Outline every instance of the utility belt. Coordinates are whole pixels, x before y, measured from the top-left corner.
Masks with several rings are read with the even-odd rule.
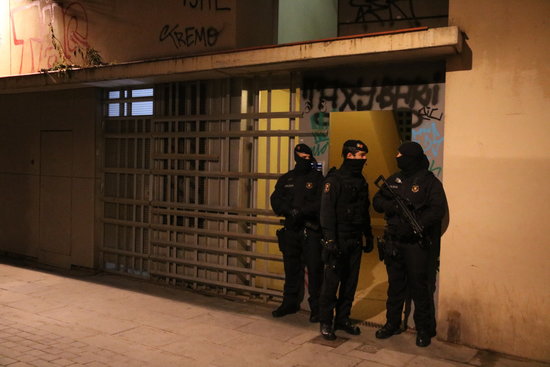
[[[280,220],[284,227],[277,229],[276,234],[278,241],[279,250],[283,253],[286,247],[293,243],[301,243],[304,241],[308,240],[308,237],[313,236],[314,239],[316,235],[320,240],[321,234],[320,229],[320,225],[309,221],[305,221],[302,225],[295,227],[289,228],[284,225],[284,220]]]
[[[285,230],[288,230],[296,232],[300,232],[304,230],[305,229],[317,232],[320,232],[321,228],[319,223],[307,220],[302,223],[299,225],[293,225],[291,226],[286,224],[285,220],[281,220],[281,224],[283,225]]]
[[[401,244],[411,246],[418,246],[424,250],[428,248],[430,244],[429,239],[425,238],[422,240],[414,240],[412,241],[400,239],[400,238],[392,234],[385,230],[383,237],[377,237],[377,244],[379,255],[380,261],[394,257],[399,254],[399,245]]]

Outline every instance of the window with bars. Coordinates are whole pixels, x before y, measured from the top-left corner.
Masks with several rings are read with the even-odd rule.
[[[144,88],[142,89],[131,89],[111,90],[107,92],[107,111],[106,116],[111,117],[138,116],[149,116],[153,115],[153,102],[154,92],[153,88]]]

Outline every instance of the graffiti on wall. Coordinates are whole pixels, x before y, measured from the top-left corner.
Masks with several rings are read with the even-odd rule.
[[[88,20],[86,11],[80,2],[71,2],[62,8],[58,3],[47,0],[16,0],[10,10],[10,15],[12,30],[13,54],[18,56],[18,74],[36,72],[43,68],[50,68],[57,60],[59,51],[54,48],[51,41],[50,24],[56,32],[56,37],[62,42],[64,55],[69,60],[74,59],[77,48],[88,48]],[[32,23],[36,26],[28,26]]]
[[[448,23],[448,0],[339,0],[339,24],[341,35],[345,35],[377,30],[379,31],[400,29],[423,26],[435,27],[446,26]]]
[[[439,174],[441,170],[440,167],[435,167],[435,159],[439,157],[442,146],[443,141],[443,137],[438,129],[435,122],[433,122],[427,126],[429,127],[420,127],[412,130],[412,140],[417,142],[421,144],[427,156],[432,158],[431,163],[431,170],[433,171],[438,170]]]
[[[174,48],[199,46],[208,47],[215,46],[222,31],[212,26],[208,27],[190,27],[180,28],[180,24],[170,25],[166,24],[161,29],[159,37],[159,41],[162,42],[168,39],[173,42]]]
[[[420,126],[424,120],[430,120],[439,115],[439,120],[443,117],[438,108],[441,93],[439,84],[392,85],[391,81],[387,80],[380,84],[376,81],[372,82],[371,86],[364,86],[363,79],[359,79],[353,86],[336,83],[312,82],[305,81],[302,97],[305,102],[304,108],[306,113],[316,108],[321,112],[334,111],[364,111],[376,109],[382,110],[389,109],[395,110],[405,108],[410,109],[413,115],[412,128]],[[322,86],[329,84],[335,85],[329,88]]]
[[[182,0],[183,6],[193,9],[205,10],[214,11],[230,11],[232,7],[228,6],[229,0]]]
[[[161,28],[159,36],[159,42],[162,43],[165,41],[169,42],[177,49],[181,48],[204,47],[212,47],[216,45],[223,29],[211,25],[207,26],[183,26],[178,23],[175,24],[166,24]],[[213,11],[217,12],[224,11],[232,11],[231,7],[226,4],[227,0],[182,0],[183,8],[202,11]]]
[[[418,26],[420,23],[416,17],[414,9],[414,1],[410,0],[349,0],[349,6],[355,9],[355,23],[370,23],[375,22],[383,24],[387,23],[392,24],[397,20],[401,21],[406,20],[410,22],[413,26]]]
[[[398,84],[386,78],[382,83],[374,81],[367,87],[360,77],[353,85],[343,83],[314,80],[304,81],[302,92],[304,119],[309,122],[309,126],[313,132],[312,148],[314,155],[320,156],[328,152],[329,138],[325,131],[328,130],[330,112],[381,110],[409,111],[411,116],[412,140],[419,142],[423,147],[431,163],[430,170],[440,177],[441,176],[444,110],[443,103],[444,84],[440,83],[416,84]]]

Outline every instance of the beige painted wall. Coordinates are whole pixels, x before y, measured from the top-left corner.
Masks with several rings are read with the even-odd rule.
[[[97,109],[99,97],[96,89],[83,89],[70,91],[29,94],[3,95],[0,99],[0,110],[2,114],[0,121],[0,189],[2,205],[0,212],[0,250],[41,259],[45,263],[66,266],[71,264],[93,268],[94,254],[96,163],[95,139],[97,128]],[[71,155],[72,167],[62,167],[56,161],[63,163],[60,159],[49,159],[49,167],[40,167],[47,160],[41,156],[46,150],[42,146],[44,134],[56,131],[70,131],[72,144],[62,149]],[[56,248],[56,241],[46,244],[42,241],[49,235],[44,224],[66,220],[60,228],[68,231],[67,236],[71,245],[67,256],[62,256],[65,250]],[[40,205],[56,199],[55,195],[62,195],[69,211],[64,218],[57,218],[50,213],[40,212]],[[65,192],[59,192],[59,185],[54,182],[65,182]],[[47,179],[40,174],[48,173]],[[59,174],[58,171],[69,172]],[[47,186],[51,182],[55,186]]]
[[[9,1],[0,1],[0,76],[4,75],[8,75],[10,72],[10,34],[9,9]]]
[[[104,62],[115,63],[204,53],[240,47],[247,47],[274,43],[274,24],[276,9],[274,0],[255,1],[251,0],[109,0],[64,2],[47,0],[1,0],[0,8],[0,76],[33,73],[53,66],[60,60],[59,49],[54,48],[51,41],[50,24],[65,56],[71,64],[86,65],[76,51],[90,47],[100,52]]]
[[[550,109],[550,78],[548,41],[550,37],[550,0],[507,0],[486,2],[475,0],[450,0],[450,24],[459,26],[467,35],[472,54],[472,70],[447,72],[444,177],[451,213],[451,222],[448,232],[443,236],[439,302],[439,337],[446,339],[510,354],[543,360],[550,360],[548,341],[550,334],[550,232],[550,192],[546,186],[550,178]]]

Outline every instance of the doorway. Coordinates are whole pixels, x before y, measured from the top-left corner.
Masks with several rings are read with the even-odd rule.
[[[356,111],[352,112],[334,112],[330,114],[329,137],[329,167],[339,167],[343,160],[341,153],[343,144],[347,139],[361,140],[368,146],[367,163],[363,170],[363,174],[366,178],[369,185],[369,197],[371,201],[377,190],[374,182],[379,175],[387,177],[397,170],[395,158],[395,152],[400,143],[400,134],[395,120],[393,111]],[[358,286],[355,297],[351,318],[382,326],[385,321],[385,307],[387,288],[387,276],[384,264],[379,260],[376,245],[374,250],[368,254],[363,254]],[[383,235],[384,225],[383,215],[375,212],[371,204],[370,213],[374,237]]]

